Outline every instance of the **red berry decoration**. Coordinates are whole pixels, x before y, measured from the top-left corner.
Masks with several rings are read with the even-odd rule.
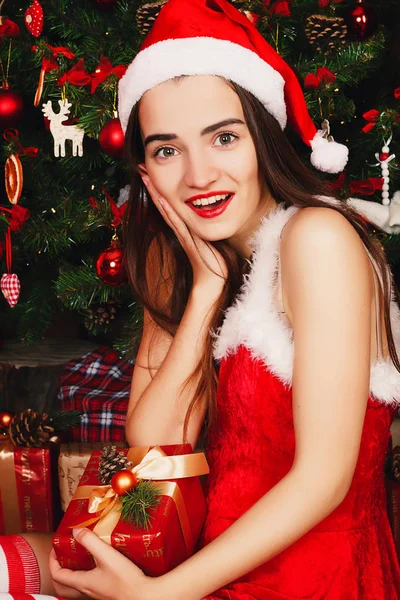
[[[18,92],[5,88],[0,89],[0,129],[12,128],[18,125],[23,118],[24,114],[23,108],[24,108],[22,96]]]
[[[380,161],[386,161],[389,157],[389,153],[385,152],[383,154],[382,152],[379,156]]]
[[[377,29],[379,24],[376,10],[370,5],[364,2],[364,0],[357,0],[356,5],[348,10],[344,16],[344,20],[347,27],[348,38],[352,40],[362,41],[374,34]]]
[[[40,36],[42,32],[44,24],[44,14],[43,9],[41,5],[38,0],[33,0],[32,5],[26,10],[25,15],[25,23],[26,27],[31,34],[36,38]]]
[[[121,496],[125,495],[129,491],[138,484],[138,479],[136,475],[131,471],[127,469],[122,469],[113,475],[111,482],[111,486],[115,493]]]
[[[114,158],[119,158],[122,156],[124,149],[124,143],[125,139],[119,118],[115,118],[106,123],[102,129],[99,138],[99,142],[102,149],[105,153]]]
[[[107,285],[115,287],[126,283],[127,279],[126,273],[123,262],[123,251],[118,240],[113,240],[112,245],[100,254],[96,262],[96,272],[99,278]]]
[[[7,412],[1,412],[0,415],[0,430],[7,429],[13,417],[13,416],[11,413]]]

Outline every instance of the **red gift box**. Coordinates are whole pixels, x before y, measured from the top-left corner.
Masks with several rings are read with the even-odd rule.
[[[53,546],[61,566],[75,570],[89,570],[95,566],[94,559],[85,548],[76,542],[72,535],[72,528],[84,526],[94,530],[99,537],[117,549],[143,570],[148,576],[158,576],[167,572],[188,558],[194,551],[204,522],[206,511],[204,496],[198,475],[206,474],[209,470],[203,453],[192,453],[190,444],[155,447],[149,452],[150,448],[133,448],[121,450],[136,467],[139,479],[150,479],[160,487],[160,501],[156,508],[149,510],[152,517],[148,531],[121,520],[119,507],[120,497],[115,495],[111,500],[116,502],[113,509],[109,511],[109,505],[102,505],[105,509],[94,514],[89,511],[90,502],[94,496],[101,498],[112,486],[99,486],[98,471],[102,451],[93,452],[83,476],[64,517],[53,539]],[[186,476],[197,471],[197,476]],[[171,478],[171,474],[176,475],[175,479]]]
[[[0,461],[1,465],[0,488],[0,535],[29,532],[51,532],[55,530],[60,513],[58,508],[59,504],[57,469],[57,460],[59,445],[52,443],[43,448],[36,448],[16,447],[6,438],[0,438]]]

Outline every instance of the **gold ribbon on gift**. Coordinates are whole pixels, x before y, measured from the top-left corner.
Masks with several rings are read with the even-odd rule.
[[[182,494],[178,485],[173,482],[164,480],[201,476],[209,473],[209,468],[204,453],[198,453],[183,455],[167,456],[160,447],[156,446],[151,449],[145,448],[132,448],[128,451],[127,458],[135,465],[130,469],[139,479],[157,481],[157,485],[159,494],[171,497],[175,503],[186,547],[189,553],[193,550],[194,542],[190,524]],[[79,486],[74,495],[73,499],[89,499],[89,513],[101,513],[90,519],[72,527],[77,528],[86,527],[95,523],[94,532],[107,543],[111,544],[111,535],[120,518],[122,502],[121,497],[115,493],[110,485],[94,486]]]
[[[21,520],[17,490],[17,486],[14,461],[14,450],[15,448],[8,438],[2,437],[0,440],[0,487],[1,499],[0,510],[3,514],[2,518],[5,526],[5,534],[16,533],[21,532]]]

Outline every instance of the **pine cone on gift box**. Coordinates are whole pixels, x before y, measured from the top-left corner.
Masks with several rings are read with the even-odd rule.
[[[8,432],[10,439],[15,446],[36,447],[42,447],[54,434],[55,429],[52,418],[45,413],[39,413],[30,409],[26,409],[12,418],[9,427]]]
[[[108,485],[111,481],[112,478],[115,473],[123,469],[127,469],[133,466],[132,464],[122,452],[117,451],[116,446],[107,446],[103,449],[99,466],[98,475],[100,482],[104,485]]]
[[[136,14],[136,20],[139,30],[142,35],[147,35],[151,28],[161,9],[168,0],[160,0],[150,3],[146,3],[139,8]]]
[[[310,45],[314,46],[316,50],[325,54],[326,55],[339,50],[346,42],[347,28],[343,18],[329,17],[322,15],[311,15],[306,22],[305,33]]]

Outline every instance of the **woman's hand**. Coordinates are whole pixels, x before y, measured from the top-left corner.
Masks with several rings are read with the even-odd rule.
[[[64,597],[73,599],[92,598],[99,600],[147,600],[162,599],[161,593],[156,590],[157,584],[157,578],[148,577],[126,557],[103,541],[94,533],[87,529],[74,529],[73,534],[75,539],[91,553],[95,560],[96,567],[89,571],[75,571],[61,568],[52,549],[49,566],[51,575],[57,594]]]
[[[142,179],[154,203],[168,226],[172,229],[186,253],[192,266],[193,272],[193,286],[199,286],[218,283],[222,289],[224,282],[228,276],[228,272],[225,260],[222,256],[212,245],[191,232],[187,226],[181,218],[165,199],[159,194],[148,175],[143,174]]]

